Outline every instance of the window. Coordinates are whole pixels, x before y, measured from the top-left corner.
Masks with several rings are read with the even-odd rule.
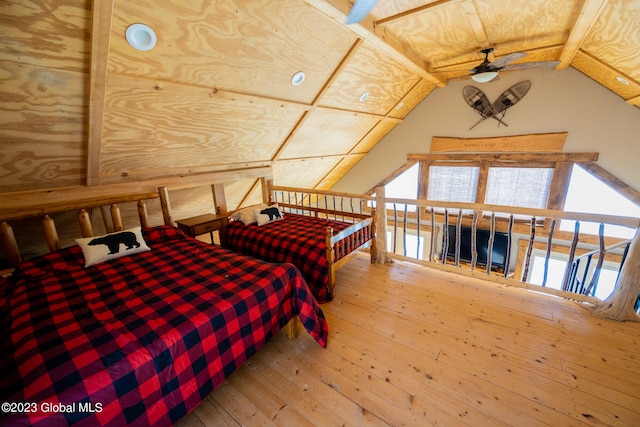
[[[542,209],[546,208],[550,185],[553,174],[553,168],[523,168],[501,167],[493,167],[489,169],[485,202],[487,204],[521,207],[536,208]]]
[[[418,182],[419,164],[417,163],[398,176],[389,183],[385,185],[385,198],[401,198],[415,200],[418,196]],[[407,211],[414,212],[416,209],[415,205],[407,205]],[[405,210],[405,204],[398,205],[397,203],[396,209],[401,210]],[[393,209],[393,204],[387,202],[386,207],[388,209]]]
[[[564,211],[608,214],[622,216],[640,216],[640,207],[635,204],[578,165],[574,165],[572,171],[564,207]],[[634,230],[626,227],[606,225],[604,233],[607,236],[625,238],[633,238]],[[580,223],[580,232],[597,235],[599,231],[599,223]],[[559,229],[574,232],[575,222],[568,220],[562,220]]]
[[[479,167],[465,166],[430,166],[429,172],[428,200],[441,201],[469,202],[472,203],[476,201],[476,196],[479,172]]]
[[[595,291],[595,296],[600,299],[603,300],[610,296],[613,291],[618,275],[617,265],[606,261],[602,267]],[[566,259],[549,258],[546,287],[560,290],[567,263]],[[532,265],[529,277],[527,281],[533,284],[542,285],[544,278],[544,274],[545,254],[534,254],[532,258]],[[594,263],[590,267],[594,269]]]

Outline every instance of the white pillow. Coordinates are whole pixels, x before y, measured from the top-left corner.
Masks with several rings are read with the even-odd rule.
[[[112,233],[102,236],[97,236],[86,238],[76,239],[76,241],[81,248],[85,259],[85,267],[86,267],[109,260],[146,251],[151,251],[149,247],[143,239],[140,226],[134,228]]]
[[[241,209],[235,212],[231,215],[231,219],[235,221],[239,221],[246,225],[256,222],[256,216],[254,212],[257,206],[261,209],[267,206],[263,203],[262,205],[255,205]]]
[[[277,221],[283,219],[283,214],[278,204],[277,204],[266,207],[263,207],[259,209],[254,209],[256,219],[258,226],[261,226],[271,222]]]

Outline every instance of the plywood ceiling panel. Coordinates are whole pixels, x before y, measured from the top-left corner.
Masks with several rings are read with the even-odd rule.
[[[0,61],[6,61],[83,72],[87,71],[87,57],[89,50],[89,31],[91,19],[90,8],[90,3],[84,0],[70,0],[62,2],[43,1],[3,0],[0,4],[1,39],[0,48]]]
[[[234,210],[240,208],[242,202],[244,206],[261,202],[261,191],[258,185],[258,191],[255,191],[255,196],[251,196],[247,197],[247,195],[254,186],[255,180],[243,180],[224,184],[224,188],[227,205],[227,210]]]
[[[412,73],[396,61],[377,50],[367,43],[362,43],[355,54],[351,58],[340,74],[333,82],[319,102],[323,106],[384,115],[419,81],[419,76]],[[364,100],[360,100],[361,95],[366,92],[369,96]]]
[[[615,67],[621,75],[630,77],[640,83],[640,56],[638,52],[640,45],[640,1],[610,1],[604,9],[599,20],[594,25],[581,47],[586,52],[611,67]],[[635,16],[635,20],[629,19]]]
[[[351,153],[358,153],[365,154],[369,152],[383,137],[395,127],[398,122],[393,120],[386,120],[384,121],[380,121],[360,142],[356,147],[354,147]]]
[[[367,133],[380,120],[375,117],[320,108],[313,111],[297,131],[283,151],[280,158],[284,159],[325,156],[338,154],[343,155],[348,153]]]
[[[418,84],[414,86],[410,92],[401,100],[389,114],[391,117],[400,118],[404,118],[411,111],[427,96],[437,87],[434,84],[423,78]]]
[[[257,99],[239,96],[225,97],[204,89],[185,90],[179,85],[164,86],[150,82],[139,87],[110,85],[106,105],[100,170],[101,178],[111,180],[126,174],[126,179],[138,179],[142,176],[175,173],[185,173],[193,171],[245,166],[252,162],[269,162],[303,112],[300,108],[283,106],[270,102],[260,103]]]
[[[130,1],[116,0],[110,57],[110,72],[148,77],[271,97],[310,103],[315,97],[357,38],[350,31],[297,0],[268,0],[211,2],[207,0],[193,0],[186,2],[158,2],[151,0]],[[140,21],[150,25],[158,35],[158,43],[151,52],[138,52],[125,43],[124,34],[127,26]],[[298,71],[306,72],[305,84],[293,88],[290,82],[292,75]]]
[[[352,154],[344,157],[322,180],[317,186],[317,188],[325,190],[329,190],[333,185],[339,181],[342,176],[354,166],[359,161],[366,155],[364,154]]]
[[[342,156],[335,156],[331,157],[311,158],[291,160],[280,160],[274,163],[273,170],[274,181],[277,185],[307,188],[314,188],[341,160]]]
[[[496,46],[496,55],[501,56],[516,51],[526,50],[533,47],[561,45],[565,42],[569,34],[569,30],[578,17],[583,0],[564,0],[559,2],[555,0],[509,0],[509,7],[505,7],[504,0],[487,0],[480,2],[475,2],[479,16],[481,20],[489,41],[489,46]]]
[[[478,45],[476,35],[462,8],[456,2],[451,4],[421,11],[383,24],[383,28],[392,33],[403,43],[407,45],[434,68],[445,65],[451,60],[469,52],[478,51]]]
[[[328,185],[378,142],[435,88],[434,84],[466,75],[484,59],[479,49],[494,47],[490,61],[518,50],[528,54],[516,63],[561,60],[561,67],[573,66],[633,104],[640,107],[640,3],[636,0],[381,0],[361,24],[344,26],[344,15],[353,0],[201,0],[177,1],[7,0],[0,2],[0,144],[0,191],[84,184],[90,185],[272,164],[275,160],[276,184],[296,186]],[[157,32],[157,47],[143,53],[125,43],[125,28],[134,23],[147,23]],[[294,88],[289,80],[298,70],[307,73],[303,84]],[[254,184],[238,190],[254,193]],[[617,81],[618,76],[630,81],[628,86]],[[370,95],[365,101],[358,100],[365,91]]]

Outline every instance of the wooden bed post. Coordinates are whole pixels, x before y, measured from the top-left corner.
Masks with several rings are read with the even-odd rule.
[[[218,215],[224,215],[228,212],[227,208],[226,197],[224,189],[224,185],[220,183],[211,185],[215,213]]]
[[[333,227],[326,227],[326,236],[325,240],[326,246],[326,256],[328,263],[328,268],[327,272],[328,278],[328,282],[327,284],[329,292],[331,296],[335,296],[335,269],[334,262],[335,256],[332,243],[331,243],[333,235]]]
[[[112,204],[110,209],[112,221],[113,221],[114,231],[120,231],[124,230],[124,227],[120,211],[119,205],[114,203],[115,204]]]
[[[297,317],[293,317],[287,324],[284,329],[288,339],[292,340],[298,337],[299,335],[299,326],[298,319]]]
[[[142,228],[149,228],[149,224],[148,215],[146,204],[143,200],[139,200],[137,205],[139,220],[140,220],[140,224]]]
[[[56,228],[54,220],[48,215],[45,215],[42,222],[45,239],[49,250],[51,252],[59,249],[60,247],[59,237]]]
[[[85,209],[81,209],[78,214],[78,220],[83,238],[93,237],[93,233],[91,220],[88,213]]]
[[[163,186],[158,188],[158,191],[160,198],[162,208],[162,212],[164,221],[164,224],[170,226],[174,226],[174,221],[172,213],[170,204],[168,191],[167,187]]]
[[[261,180],[262,195],[263,201],[263,202],[267,204],[271,203],[272,199],[273,185],[273,178],[263,177],[259,179]]]
[[[17,242],[12,227],[6,222],[2,222],[0,225],[0,240],[8,262],[9,266],[14,267],[18,265],[22,260]]]

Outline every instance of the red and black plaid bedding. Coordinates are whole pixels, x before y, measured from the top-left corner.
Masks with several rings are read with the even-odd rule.
[[[326,227],[332,226],[334,235],[350,226],[350,223],[327,219],[310,217],[291,213],[285,213],[282,220],[274,221],[261,226],[254,223],[246,225],[238,221],[231,222],[225,229],[225,246],[236,252],[272,262],[286,262],[294,264],[301,272],[317,301],[323,303],[331,300],[332,296],[328,288],[328,262],[326,258]],[[371,231],[369,226],[335,244],[336,261],[343,257],[371,239]]]
[[[191,239],[170,226],[144,230],[144,237],[152,250],[85,268],[81,250],[76,245],[20,264],[12,278],[0,282],[0,301],[1,307],[0,402],[10,402],[2,407],[0,424],[13,426],[94,425],[120,426],[170,425],[193,409],[210,392],[219,385],[295,315],[320,345],[326,346],[327,326],[324,316],[298,270],[291,264],[269,264]]]

